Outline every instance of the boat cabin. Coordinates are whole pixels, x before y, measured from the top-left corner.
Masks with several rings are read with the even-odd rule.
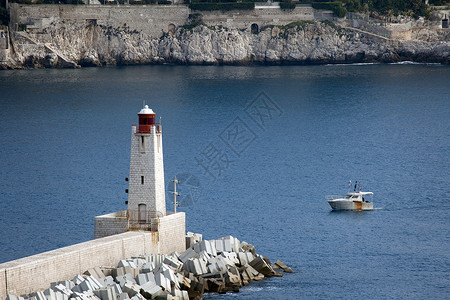
[[[345,199],[350,200],[356,202],[372,202],[373,198],[373,193],[371,192],[355,192],[351,193],[347,193],[345,197]]]

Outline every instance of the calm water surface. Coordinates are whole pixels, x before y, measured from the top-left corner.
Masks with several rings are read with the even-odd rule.
[[[355,65],[347,66],[220,67],[174,66],[146,66],[68,70],[0,71],[0,233],[0,262],[6,261],[92,239],[94,216],[125,209],[130,145],[130,125],[135,122],[144,99],[162,119],[166,183],[176,175],[188,174],[198,181],[187,180],[194,186],[181,185],[182,201],[181,210],[187,212],[187,230],[202,233],[207,240],[230,234],[255,245],[258,252],[276,261],[277,257],[297,271],[282,278],[272,278],[244,288],[239,294],[209,295],[206,299],[306,299],[343,298],[448,299],[450,292],[450,67],[437,65]],[[346,193],[349,179],[362,181],[363,189],[375,192],[375,212],[331,212],[324,195]],[[168,209],[173,206],[167,196]]]

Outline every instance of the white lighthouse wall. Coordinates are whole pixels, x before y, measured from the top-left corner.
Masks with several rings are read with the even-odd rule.
[[[137,211],[140,204],[146,204],[147,211],[157,211],[164,215],[166,211],[165,202],[164,167],[163,163],[162,134],[156,134],[153,126],[151,134],[136,134],[136,127],[132,126],[131,143],[130,172],[129,182],[128,210]],[[144,176],[144,184],[142,184],[141,176]],[[144,138],[144,142],[142,144],[142,138]]]

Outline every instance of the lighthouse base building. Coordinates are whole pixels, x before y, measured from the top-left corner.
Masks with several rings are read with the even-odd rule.
[[[128,195],[128,209],[105,215],[95,217],[95,239],[131,231],[149,233],[149,237],[152,247],[152,253],[169,253],[175,251],[181,252],[185,250],[185,212],[179,212],[175,213],[166,211],[163,156],[162,141],[162,129],[161,124],[155,122],[155,113],[146,105],[138,114],[140,123],[132,125],[131,136],[130,171],[129,178],[125,179],[129,182]]]

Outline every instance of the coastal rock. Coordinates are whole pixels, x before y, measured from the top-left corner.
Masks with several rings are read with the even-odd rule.
[[[412,31],[412,40],[406,41],[392,40],[372,34],[357,31],[330,23],[312,22],[289,27],[275,26],[263,28],[256,35],[248,30],[230,29],[216,26],[211,28],[201,25],[189,30],[182,27],[177,28],[173,34],[163,34],[157,39],[136,31],[102,25],[80,23],[74,20],[57,20],[37,33],[15,32],[13,42],[15,51],[7,61],[0,62],[1,68],[44,67],[52,68],[85,66],[174,63],[183,64],[247,64],[251,63],[280,64],[354,63],[369,62],[395,62],[407,60],[411,61],[450,64],[450,30],[435,31],[423,29]],[[188,237],[188,245],[192,245],[195,240],[193,236]]]

